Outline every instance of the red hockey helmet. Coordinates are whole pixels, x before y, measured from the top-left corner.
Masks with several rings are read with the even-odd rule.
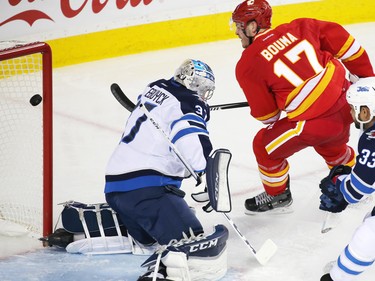
[[[244,29],[249,22],[255,20],[260,28],[270,28],[271,26],[272,8],[266,0],[248,0],[243,2],[237,6],[232,14],[232,20],[233,22],[241,24],[241,27]]]

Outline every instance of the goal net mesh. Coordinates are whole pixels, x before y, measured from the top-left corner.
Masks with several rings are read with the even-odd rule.
[[[11,222],[24,226],[29,231],[36,234],[43,235],[44,213],[44,179],[45,173],[43,163],[44,156],[43,127],[43,102],[34,106],[30,102],[31,97],[35,95],[43,96],[43,70],[43,56],[41,52],[32,53],[5,59],[1,57],[1,53],[20,44],[12,42],[0,42],[0,160],[0,220]]]

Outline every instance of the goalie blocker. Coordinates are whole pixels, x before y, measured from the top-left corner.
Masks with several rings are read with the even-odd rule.
[[[207,205],[203,207],[203,210],[210,213],[213,209],[217,212],[231,212],[231,200],[230,193],[228,176],[228,172],[230,161],[232,156],[231,152],[227,149],[222,148],[218,149],[211,153],[207,160],[206,175],[206,184],[205,188],[203,192],[194,193],[191,195],[194,200],[200,203],[203,203],[208,201]]]
[[[206,171],[206,181],[208,194],[210,203],[213,209],[218,212],[231,212],[231,200],[229,187],[228,174],[229,165],[232,155],[228,149],[216,149],[208,159]]]

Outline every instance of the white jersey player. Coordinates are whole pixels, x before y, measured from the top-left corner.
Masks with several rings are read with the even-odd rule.
[[[351,113],[356,126],[363,132],[359,140],[357,160],[353,170],[338,176],[336,183],[330,186],[330,191],[322,195],[320,208],[328,211],[339,212],[345,209],[348,204],[354,204],[367,195],[375,192],[375,77],[361,78],[360,80],[349,87],[347,94],[347,100],[351,107]],[[329,273],[322,276],[321,281],[349,281],[353,280],[374,263],[375,259],[375,208],[367,214],[362,224],[358,227],[349,243],[342,252]]]
[[[202,280],[207,277],[213,280],[221,278],[226,273],[226,241],[229,233],[225,226],[216,226],[213,234],[206,236],[201,223],[183,198],[185,194],[180,188],[182,180],[190,176],[192,171],[196,174],[205,173],[208,158],[212,148],[207,127],[210,116],[209,107],[206,101],[212,96],[215,86],[214,74],[207,64],[198,60],[188,59],[177,69],[173,78],[157,80],[149,84],[139,96],[135,107],[127,121],[122,137],[107,165],[105,189],[106,200],[110,207],[117,212],[129,233],[137,242],[146,245],[158,244],[170,246],[152,256],[143,265],[149,267],[149,271],[137,280],[151,280],[157,276],[157,280]],[[197,258],[197,265],[206,264],[208,272],[194,271],[192,262]],[[193,171],[188,170],[181,159],[187,162]],[[180,159],[176,151],[180,152]],[[187,263],[187,256],[190,264]]]

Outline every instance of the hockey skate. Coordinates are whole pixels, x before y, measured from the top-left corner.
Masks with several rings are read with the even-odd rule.
[[[287,186],[286,190],[282,193],[276,196],[272,196],[264,192],[252,198],[247,199],[245,202],[245,207],[246,209],[245,214],[253,215],[268,212],[266,213],[279,214],[289,213],[293,212],[292,208],[290,207],[292,203],[292,197],[289,186]]]
[[[49,247],[55,246],[63,248],[65,248],[71,243],[74,241],[74,235],[75,234],[67,232],[64,228],[60,228],[48,236],[40,238],[38,240],[42,241],[44,246],[51,246]]]

